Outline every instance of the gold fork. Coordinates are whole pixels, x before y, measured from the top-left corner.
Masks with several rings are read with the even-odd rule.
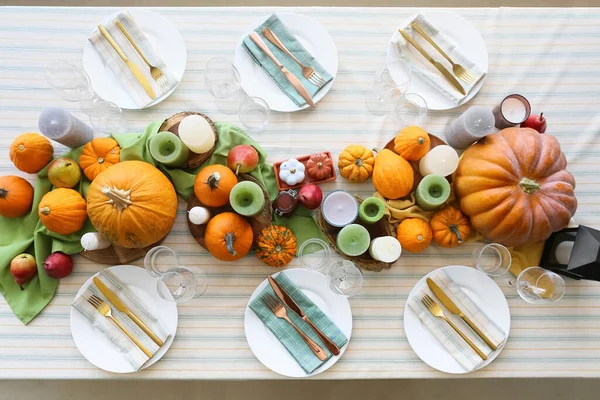
[[[137,44],[123,25],[120,21],[116,21],[115,24],[132,45],[150,69],[151,77],[164,89],[168,84],[168,82],[162,71],[158,68],[152,65],[143,53]]]
[[[452,59],[421,29],[416,23],[412,23],[412,27],[426,40],[445,58],[447,59],[452,66],[452,70],[457,77],[467,83],[473,83],[475,79],[462,65],[454,63]]]
[[[443,311],[441,306],[432,299],[429,295],[425,295],[422,299],[422,303],[428,310],[431,314],[446,321],[471,347],[483,360],[487,360],[487,356],[456,326],[453,322],[444,315]]]
[[[110,306],[104,301],[98,297],[93,294],[87,301],[101,314],[106,317],[110,319],[131,339],[147,356],[151,358],[154,355],[144,347],[119,321],[112,316],[112,311]]]
[[[315,342],[310,338],[303,332],[291,321],[287,315],[287,312],[284,306],[270,294],[265,294],[262,299],[264,303],[273,313],[278,318],[286,320],[296,331],[303,339],[316,356],[322,361],[326,359],[327,355],[325,351]]]

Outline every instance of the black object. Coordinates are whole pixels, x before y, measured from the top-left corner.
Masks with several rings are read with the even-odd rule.
[[[581,225],[577,228],[567,228],[554,233],[546,240],[540,262],[540,266],[562,275],[576,279],[583,279],[600,281],[600,231],[586,226]],[[556,257],[556,250],[561,243],[569,241],[574,243],[568,263],[569,264],[563,264],[558,261]]]

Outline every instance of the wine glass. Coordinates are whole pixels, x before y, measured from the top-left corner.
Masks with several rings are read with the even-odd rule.
[[[424,98],[414,93],[406,93],[403,97],[398,100],[394,109],[394,114],[399,121],[401,123],[405,126],[419,125],[424,119],[428,110],[427,104]]]
[[[363,275],[361,271],[353,262],[346,260],[333,262],[327,269],[326,274],[328,281],[328,285],[333,292],[349,297],[356,295],[362,287],[363,283]]]
[[[198,297],[202,296],[208,288],[208,278],[202,269],[198,267],[187,267],[179,266],[170,269],[160,276],[157,285],[157,290],[160,297],[168,301],[173,301],[177,303],[184,303]]]
[[[225,114],[232,115],[238,113],[241,103],[246,100],[247,96],[241,87],[241,80],[237,70],[231,61],[223,57],[216,57],[209,60],[206,65],[204,77],[210,93],[215,97],[215,103],[218,109]]]
[[[396,104],[405,94],[410,84],[411,78],[411,69],[406,61],[399,59],[387,62],[375,75],[373,86],[367,95],[366,102],[367,109],[372,113],[376,115],[383,115],[387,114],[393,110]]]
[[[563,279],[560,275],[537,266],[533,266],[522,271],[517,278],[516,284],[518,293],[521,298],[526,301],[533,304],[539,304],[550,303],[558,301],[565,295],[565,283]]]
[[[265,129],[269,122],[270,118],[270,109],[267,103],[263,99],[256,97],[248,97],[239,105],[238,113],[240,120],[246,129],[250,132],[259,132]]]
[[[509,270],[511,265],[512,259],[510,252],[505,246],[497,243],[492,243],[476,248],[472,254],[472,264],[479,270],[491,276],[501,276],[506,274]]]

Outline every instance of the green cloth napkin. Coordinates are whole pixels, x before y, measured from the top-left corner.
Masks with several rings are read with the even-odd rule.
[[[50,231],[39,220],[37,209],[42,197],[53,188],[47,176],[48,165],[39,174],[34,189],[34,197],[32,209],[27,215],[19,218],[10,218],[0,217],[0,291],[16,316],[26,325],[41,312],[54,296],[59,280],[49,277],[44,270],[43,263],[50,254],[56,251],[61,251],[67,254],[79,254],[83,249],[80,244],[80,238],[85,233],[95,231],[88,219],[80,231],[67,235],[60,235]],[[10,261],[20,253],[28,253],[34,255],[37,263],[38,274],[33,280],[23,286],[23,290],[15,283],[10,271]],[[89,182],[85,177],[75,189],[85,196],[89,187]],[[68,152],[64,156],[78,160],[83,147]]]
[[[297,77],[312,97],[324,86],[319,87],[310,82],[303,76],[301,67],[290,57],[270,42],[262,35],[261,31],[266,27],[270,28],[286,47],[300,62],[306,66],[311,66],[325,80],[326,84],[334,78],[332,77],[289,31],[275,13],[273,14],[261,25],[254,30],[258,33],[279,62],[285,66],[291,73]],[[284,92],[300,107],[304,106],[306,102],[294,88],[281,71],[265,53],[247,36],[243,41],[243,46],[250,55],[261,67],[265,72],[271,76],[281,89]]]
[[[272,201],[277,196],[278,192],[273,166],[266,162],[267,155],[257,142],[243,132],[240,128],[233,124],[216,122],[214,123],[219,133],[219,137],[215,150],[209,159],[198,169],[185,171],[180,169],[168,168],[152,159],[149,150],[149,140],[157,133],[163,121],[150,123],[144,133],[138,134],[127,133],[113,134],[113,138],[121,145],[121,161],[132,160],[138,160],[145,161],[157,167],[171,179],[177,192],[187,201],[192,194],[196,174],[205,166],[215,164],[227,165],[227,156],[231,148],[237,145],[244,144],[252,145],[257,151],[259,155],[259,166],[249,174],[264,185]],[[299,248],[303,242],[311,238],[316,237],[325,240],[318,226],[312,218],[309,210],[299,206],[293,216],[287,217],[275,216],[274,223],[288,227],[296,236]]]
[[[329,359],[332,355],[318,336],[307,323],[302,320],[296,313],[288,309],[286,314],[295,325],[324,349],[328,357],[323,361],[319,360],[301,337],[288,322],[275,316],[263,301],[263,296],[269,294],[277,298],[271,286],[267,285],[265,289],[251,302],[249,306],[286,348],[308,375]],[[303,294],[282,271],[274,278],[300,307],[313,323],[341,349],[348,341],[346,337],[339,329],[310,299]]]

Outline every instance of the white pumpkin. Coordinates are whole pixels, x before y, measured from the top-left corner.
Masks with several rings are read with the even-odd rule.
[[[299,161],[295,159],[290,159],[280,164],[279,178],[283,181],[290,186],[294,186],[304,181],[305,177],[305,165]]]

